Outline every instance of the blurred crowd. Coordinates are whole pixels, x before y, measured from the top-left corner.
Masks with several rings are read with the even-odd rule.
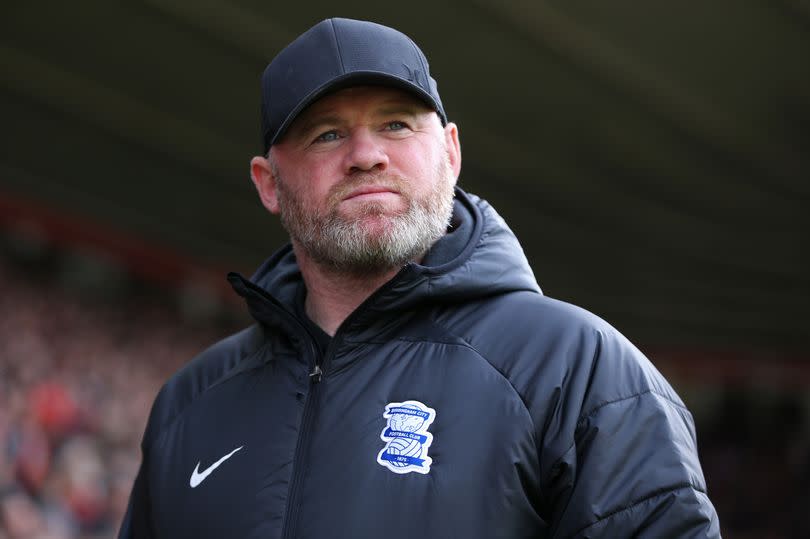
[[[155,394],[162,383],[179,366],[217,338],[217,328],[185,324],[170,301],[132,297],[122,304],[87,301],[46,278],[32,278],[0,258],[0,539],[90,539],[114,537],[126,508],[129,492],[140,461],[139,441]]]
[[[711,413],[696,417],[700,455],[711,498],[718,512],[725,539],[810,539],[810,520],[807,513],[810,508],[810,413],[808,409],[809,391],[778,391],[747,388],[717,388],[721,396]]]
[[[140,460],[139,444],[154,395],[168,376],[205,347],[246,322],[189,320],[188,309],[178,308],[177,298],[164,291],[112,293],[81,294],[59,277],[59,271],[37,271],[41,264],[20,264],[0,256],[0,539],[98,539],[115,537]],[[695,407],[701,457],[711,497],[717,508],[726,539],[786,539],[810,537],[807,510],[810,506],[810,416],[807,391],[757,392],[748,387],[702,387],[695,393],[712,399],[710,405]]]

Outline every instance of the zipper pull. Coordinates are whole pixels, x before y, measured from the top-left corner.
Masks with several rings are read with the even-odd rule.
[[[313,383],[317,383],[321,381],[322,375],[323,374],[321,369],[319,365],[317,364],[316,363],[313,369],[309,374],[309,376]]]

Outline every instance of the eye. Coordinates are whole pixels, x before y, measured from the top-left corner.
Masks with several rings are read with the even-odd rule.
[[[386,125],[386,129],[390,131],[398,131],[404,129],[405,129],[409,126],[404,122],[400,121],[391,121]]]
[[[339,139],[339,135],[335,130],[331,130],[321,134],[317,136],[314,142],[316,143],[325,142],[331,142]]]

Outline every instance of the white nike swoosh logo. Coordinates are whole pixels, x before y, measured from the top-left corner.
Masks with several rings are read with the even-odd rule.
[[[240,446],[221,458],[206,469],[200,473],[199,470],[200,462],[198,462],[191,475],[189,483],[191,488],[195,488],[204,480],[218,467],[235,453],[245,446]]]

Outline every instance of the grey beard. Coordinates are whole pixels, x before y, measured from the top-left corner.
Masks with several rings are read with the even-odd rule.
[[[361,219],[349,220],[332,211],[324,216],[302,207],[300,201],[288,191],[282,180],[277,176],[282,223],[290,235],[315,263],[332,272],[354,276],[375,275],[401,267],[411,261],[421,258],[435,242],[445,234],[452,214],[453,200],[453,178],[449,163],[445,161],[437,172],[438,176],[432,190],[421,197],[415,194],[404,211],[395,215],[385,215],[382,206],[372,201],[361,208],[363,216],[374,216],[385,220],[382,231],[369,231]]]

